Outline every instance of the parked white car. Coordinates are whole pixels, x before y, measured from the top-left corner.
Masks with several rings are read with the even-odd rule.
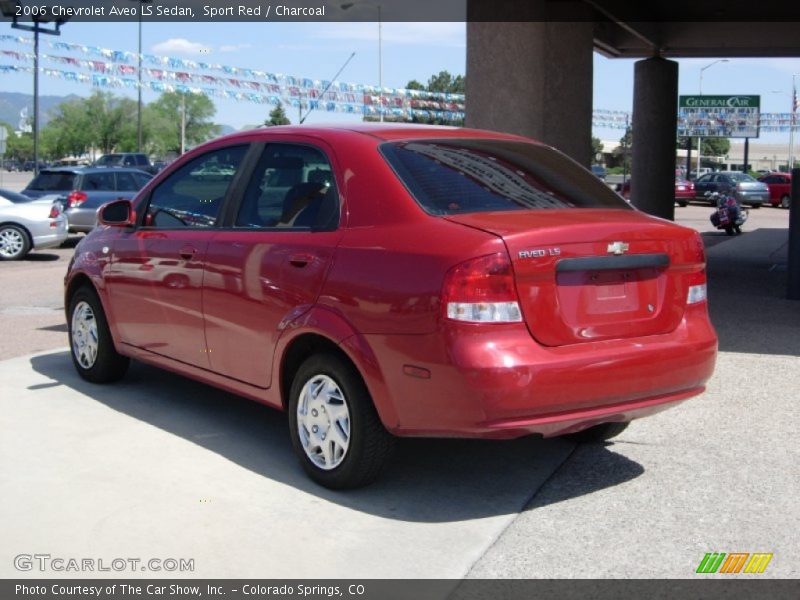
[[[6,190],[0,189],[0,260],[18,260],[26,256],[30,250],[58,246],[66,240],[68,235],[68,223],[61,204],[54,195],[34,200],[20,194]]]

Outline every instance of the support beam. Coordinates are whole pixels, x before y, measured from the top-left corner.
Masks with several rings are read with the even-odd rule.
[[[467,90],[466,125],[527,136],[554,146],[587,167],[591,164],[591,135],[593,59],[592,24],[588,22],[555,22],[539,21],[517,22],[481,22],[480,10],[490,11],[485,16],[491,17],[497,4],[504,5],[510,0],[489,3],[469,0],[470,21],[467,25]],[[533,0],[530,5],[547,6],[545,0]],[[576,2],[576,11],[587,7]]]
[[[674,195],[678,86],[678,63],[660,58],[652,58],[636,62],[634,73],[634,87],[631,198],[633,205],[647,213],[674,221]]]

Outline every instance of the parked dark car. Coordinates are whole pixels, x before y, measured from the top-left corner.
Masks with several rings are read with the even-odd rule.
[[[600,165],[592,165],[591,168],[592,173],[605,182],[607,176],[607,172],[606,168]]]
[[[120,198],[132,198],[153,176],[137,169],[93,167],[66,167],[42,170],[21,193],[34,198],[55,193],[59,195],[65,207],[65,212],[69,220],[69,232],[74,233],[91,231],[96,224],[96,211],[104,203]]]
[[[98,167],[121,167],[134,168],[152,174],[157,173],[159,169],[152,165],[147,155],[143,153],[113,153],[111,154],[105,154],[95,161],[93,166]]]
[[[757,208],[769,200],[769,190],[767,185],[744,173],[733,172],[718,172],[708,173],[695,180],[695,199],[704,200],[715,206],[715,200],[709,200],[707,195],[716,192],[722,194],[734,196],[740,205],[747,205]]]
[[[779,206],[786,209],[790,208],[791,200],[791,184],[792,178],[790,173],[774,172],[761,176],[757,180],[767,185],[769,190],[769,200],[772,206]]]
[[[460,128],[348,124],[337,127],[272,127],[225,136],[191,150],[153,179],[134,199],[111,202],[97,213],[101,224],[78,245],[64,285],[72,360],[80,377],[97,384],[122,378],[132,357],[287,411],[291,440],[301,464],[315,481],[332,488],[358,487],[376,478],[387,461],[396,436],[511,438],[536,433],[546,437],[567,434],[598,442],[621,433],[632,419],[648,416],[702,392],[714,366],[718,341],[708,317],[704,246],[698,232],[635,210],[587,170],[554,149],[519,136]]]

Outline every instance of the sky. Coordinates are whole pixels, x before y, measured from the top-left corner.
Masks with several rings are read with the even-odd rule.
[[[339,77],[340,81],[378,85],[378,23],[343,23],[321,22],[299,23],[151,23],[143,25],[143,52],[317,79],[330,79],[354,51],[355,56]],[[452,74],[464,74],[466,59],[466,25],[462,23],[384,23],[382,32],[383,84],[388,87],[404,87],[411,78],[424,83],[433,74],[445,69]],[[703,94],[761,94],[761,112],[790,112],[792,74],[800,72],[800,59],[749,59],[733,58],[705,70],[703,76]],[[594,109],[631,111],[632,106],[634,60],[610,59],[594,53]],[[133,52],[137,50],[137,23],[93,23],[69,22],[63,27],[61,37],[42,36],[42,53],[53,52],[44,42],[59,41]],[[235,128],[262,123],[272,106],[214,98],[217,108],[215,121]],[[679,94],[697,94],[701,68],[715,59],[679,59]],[[87,85],[42,76],[40,80],[40,94],[88,96],[93,90]],[[0,90],[28,93],[33,89],[30,73],[0,74]],[[313,111],[305,121],[309,124],[359,119],[355,116]],[[598,129],[592,133],[604,140],[618,140],[624,132],[614,129]],[[763,134],[761,141],[780,143],[788,134]],[[0,41],[0,49],[31,51],[30,48]],[[5,23],[0,23],[0,34],[21,34]],[[158,94],[146,89],[142,94],[145,102],[154,101]],[[135,96],[135,90],[114,89],[115,93]],[[298,115],[291,109],[289,116],[294,122]],[[0,64],[13,64],[0,55]]]

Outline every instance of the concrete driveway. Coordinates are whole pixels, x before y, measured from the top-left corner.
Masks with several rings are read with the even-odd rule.
[[[615,443],[577,446],[563,440],[523,439],[509,442],[403,440],[391,469],[372,488],[339,494],[315,486],[304,476],[290,450],[286,419],[282,414],[169,373],[135,363],[123,383],[96,387],[77,378],[63,344],[64,331],[52,330],[51,350],[0,360],[0,512],[3,516],[0,577],[112,577],[474,578],[631,577],[692,578],[705,552],[769,552],[775,554],[763,576],[788,578],[800,575],[800,544],[797,537],[800,450],[795,436],[800,386],[800,304],[782,300],[785,229],[774,223],[787,213],[767,208],[755,211],[747,234],[733,239],[707,233],[712,316],[721,336],[719,366],[706,394],[665,413],[634,423]],[[126,569],[120,572],[19,572],[13,558],[24,553],[82,559],[194,559],[194,571],[168,573]],[[4,337],[12,325],[21,341],[28,337],[23,320],[0,313]],[[707,219],[708,209],[693,207],[677,211],[686,221]],[[56,328],[64,317],[50,313],[36,329]],[[0,283],[9,291],[5,276],[22,267],[1,264]]]

